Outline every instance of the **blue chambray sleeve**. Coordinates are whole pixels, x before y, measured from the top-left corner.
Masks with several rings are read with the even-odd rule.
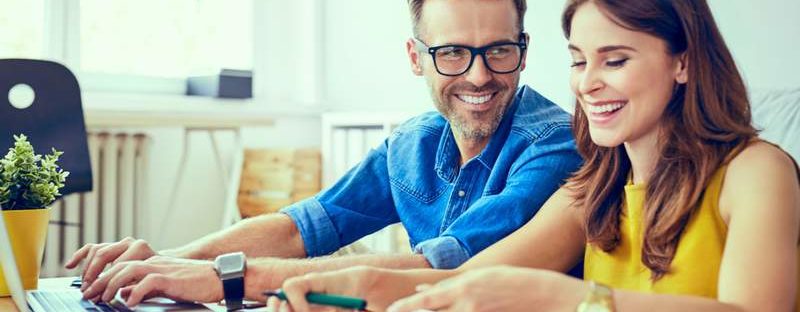
[[[504,189],[497,194],[482,197],[474,203],[438,237],[420,243],[415,246],[415,252],[423,254],[433,268],[446,269],[457,267],[484,249],[508,235],[529,221],[544,203],[581,164],[582,160],[575,149],[574,142],[570,128],[566,125],[557,128],[537,140],[522,153],[512,166]]]
[[[370,151],[363,161],[349,171],[331,187],[310,198],[288,206],[280,211],[292,218],[300,232],[307,256],[312,257],[327,255],[359,239],[399,220],[391,194],[386,158],[386,154],[388,141],[384,141],[381,145]]]

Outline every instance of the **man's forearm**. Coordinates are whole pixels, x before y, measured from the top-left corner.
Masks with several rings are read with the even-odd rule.
[[[365,255],[337,256],[322,257],[309,259],[249,259],[245,278],[246,286],[246,297],[255,300],[264,300],[261,294],[264,290],[280,288],[284,280],[296,276],[303,275],[307,273],[330,271],[362,265],[390,269],[410,269],[431,268],[425,257],[419,254],[367,254]]]
[[[164,255],[183,258],[200,259],[211,259],[221,254],[238,251],[242,251],[249,257],[266,257],[301,258],[306,256],[302,239],[294,223],[290,217],[281,213],[276,213],[254,217],[243,220],[228,228],[208,235],[192,242],[184,246],[159,252]]]

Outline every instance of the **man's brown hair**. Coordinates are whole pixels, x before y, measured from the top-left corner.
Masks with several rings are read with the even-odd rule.
[[[413,30],[414,36],[419,37],[419,22],[421,18],[422,14],[422,8],[425,0],[408,0],[409,8],[411,13]],[[517,15],[517,25],[520,32],[522,32],[524,28],[524,17],[526,9],[527,9],[526,0],[513,0],[516,9]]]

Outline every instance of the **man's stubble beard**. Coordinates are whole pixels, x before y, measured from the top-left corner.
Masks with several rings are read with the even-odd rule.
[[[467,82],[456,85],[452,85],[441,93],[437,93],[430,79],[426,79],[431,95],[433,101],[438,111],[448,120],[455,135],[463,140],[472,141],[482,141],[488,139],[493,135],[507,110],[513,97],[513,93],[509,91],[511,87],[505,88],[494,79],[481,88],[477,88]],[[459,115],[457,111],[454,107],[456,104],[451,103],[451,95],[455,93],[454,91],[462,91],[465,90],[475,91],[488,90],[492,90],[498,93],[494,96],[503,96],[507,97],[489,111],[484,113],[469,113],[474,115],[485,114],[493,114],[488,122],[478,122],[478,125],[470,124],[470,120],[465,116]],[[514,85],[515,90],[518,83],[518,77]]]

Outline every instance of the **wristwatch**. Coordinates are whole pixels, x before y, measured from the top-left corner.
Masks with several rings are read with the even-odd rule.
[[[242,303],[244,296],[244,278],[246,267],[246,258],[244,252],[235,252],[217,256],[214,262],[214,268],[221,281],[223,287],[225,303],[228,311],[234,311],[242,308]]]
[[[576,307],[576,312],[614,312],[615,310],[612,289],[602,284],[590,281],[590,289],[581,303]]]

